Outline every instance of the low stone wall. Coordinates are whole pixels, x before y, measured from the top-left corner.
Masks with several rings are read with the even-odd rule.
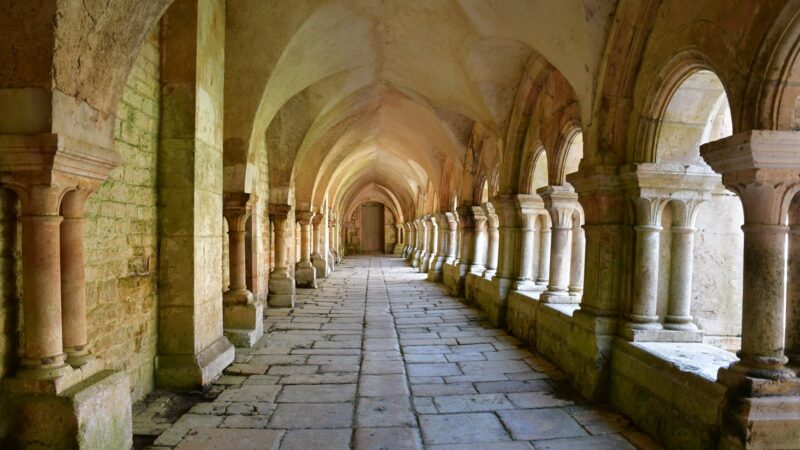
[[[734,355],[709,345],[698,344],[635,343],[619,340],[614,343],[611,364],[611,381],[610,400],[612,404],[646,432],[654,436],[668,448],[697,449],[717,448],[719,439],[718,430],[718,410],[724,398],[725,388],[720,384],[715,382],[716,368],[736,359]]]
[[[442,282],[448,289],[451,295],[458,297],[459,295],[458,289],[460,280],[460,269],[459,265],[454,265],[445,263],[442,267],[442,272],[443,277]]]

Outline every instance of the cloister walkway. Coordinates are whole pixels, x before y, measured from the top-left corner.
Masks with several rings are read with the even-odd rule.
[[[258,345],[250,349],[237,349],[236,361],[214,387],[213,398],[196,404],[159,434],[151,448],[204,449],[441,449],[625,449],[658,447],[621,417],[601,407],[587,405],[564,384],[562,374],[547,361],[524,348],[517,339],[485,322],[480,312],[447,295],[441,285],[428,282],[397,257],[349,257],[315,290],[300,290],[296,309],[269,309],[265,324],[269,331]],[[134,420],[134,429],[152,426],[158,403],[139,409]]]

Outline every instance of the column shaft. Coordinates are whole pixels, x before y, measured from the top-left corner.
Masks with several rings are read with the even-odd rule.
[[[570,263],[570,238],[571,228],[562,226],[553,226],[550,250],[550,270],[548,288],[548,292],[553,293],[562,293],[567,291],[569,281]]]
[[[549,228],[542,227],[539,231],[539,271],[536,283],[540,285],[545,285],[549,282],[550,274],[550,259],[551,253],[550,249],[551,245],[551,232]]]
[[[572,252],[570,266],[570,273],[569,292],[577,295],[583,291],[585,256],[585,234],[583,228],[578,226],[573,228],[572,233]]]
[[[698,328],[692,323],[691,308],[693,260],[693,236],[696,229],[689,227],[673,226],[671,230],[672,241],[671,248],[670,281],[668,311],[665,321],[664,327],[673,330],[694,330]]]
[[[635,226],[636,234],[636,253],[634,273],[634,287],[631,311],[628,316],[629,320],[628,327],[636,329],[657,329],[661,327],[658,321],[657,309],[657,294],[658,284],[660,232],[663,227],[650,225]]]
[[[61,289],[60,232],[61,216],[54,215],[26,215],[21,218],[22,226],[23,301],[23,316],[25,331],[25,345],[21,368],[32,377],[52,378],[60,374],[65,360],[63,348]]]

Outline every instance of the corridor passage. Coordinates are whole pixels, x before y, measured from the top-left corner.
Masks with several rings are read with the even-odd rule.
[[[269,330],[259,344],[250,349],[237,349],[236,361],[214,387],[220,394],[212,401],[200,402],[157,437],[152,448],[203,449],[287,449],[308,450],[337,449],[608,449],[659,448],[621,417],[598,406],[588,406],[566,388],[561,375],[551,364],[522,347],[515,338],[485,323],[480,312],[447,295],[440,284],[426,282],[423,275],[406,266],[399,257],[348,257],[317,289],[298,292],[298,306],[293,309],[268,309],[264,327]],[[134,429],[152,422],[153,407],[147,407],[134,418]]]

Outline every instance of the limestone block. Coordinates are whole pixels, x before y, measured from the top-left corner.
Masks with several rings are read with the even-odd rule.
[[[160,386],[189,389],[193,389],[208,385],[218,377],[226,367],[232,363],[235,355],[234,347],[226,337],[222,336],[206,348],[198,353],[194,354],[162,354],[157,357],[156,364],[156,382]]]
[[[269,284],[269,290],[268,303],[270,307],[289,308],[294,307],[295,301],[295,280],[287,275],[282,277],[274,276],[270,277]]]
[[[9,436],[9,447],[38,449],[57,448],[99,449],[110,448],[128,449],[132,446],[132,426],[130,385],[127,373],[103,371],[59,394],[36,393],[23,391],[11,391],[6,387],[3,397],[12,413],[8,415],[13,431]]]
[[[260,340],[264,333],[263,324],[263,305],[259,303],[253,303],[249,304],[223,304],[223,318],[224,334],[234,346],[247,348],[251,347]]]
[[[298,287],[312,288],[316,288],[316,270],[309,260],[305,262],[301,262],[297,264],[295,272],[296,283]]]

